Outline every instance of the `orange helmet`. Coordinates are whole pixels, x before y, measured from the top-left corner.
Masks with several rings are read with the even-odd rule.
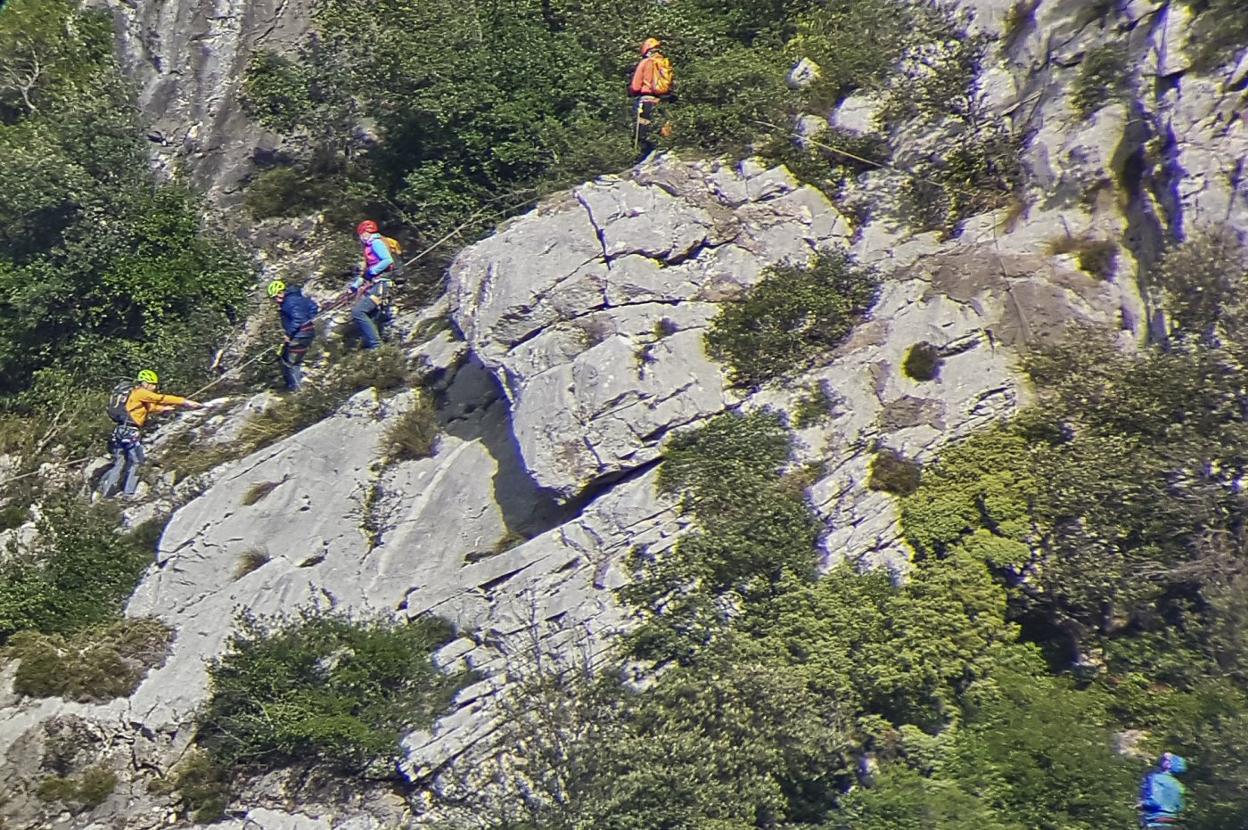
[[[651,37],[642,42],[640,49],[641,55],[644,57],[648,52],[661,46],[661,42],[656,38]]]
[[[361,235],[366,233],[370,234],[379,233],[379,226],[374,220],[364,220],[357,226],[356,231],[357,235]]]

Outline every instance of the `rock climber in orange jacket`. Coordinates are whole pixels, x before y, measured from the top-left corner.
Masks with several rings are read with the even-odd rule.
[[[670,124],[664,123],[656,129],[660,118],[659,108],[662,103],[673,101],[673,72],[670,60],[660,53],[661,42],[652,37],[646,39],[641,46],[642,59],[635,68],[629,89],[630,95],[637,98],[635,130],[635,144],[639,151],[638,161],[644,159],[657,145],[655,133],[665,137],[671,133]]]

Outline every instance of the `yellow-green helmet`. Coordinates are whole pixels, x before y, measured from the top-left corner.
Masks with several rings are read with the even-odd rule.
[[[139,372],[137,376],[137,380],[142,383],[149,383],[155,385],[159,383],[157,373],[149,369],[144,369]]]
[[[285,291],[286,289],[286,285],[281,279],[276,279],[268,283],[267,290],[268,297],[272,298]]]

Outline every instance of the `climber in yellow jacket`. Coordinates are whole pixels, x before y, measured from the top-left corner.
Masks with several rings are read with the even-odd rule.
[[[635,144],[639,150],[638,162],[643,159],[658,145],[654,137],[656,132],[663,137],[670,135],[671,127],[666,121],[656,128],[661,119],[659,110],[662,103],[674,101],[673,84],[673,70],[670,60],[660,53],[661,41],[652,37],[646,39],[641,46],[642,59],[636,67],[629,88],[629,94],[637,98],[635,118]]]
[[[114,388],[107,406],[107,413],[117,425],[110,436],[108,447],[113,456],[113,465],[100,482],[100,493],[106,499],[119,482],[123,473],[129,467],[123,491],[126,496],[132,496],[137,488],[139,469],[145,460],[140,430],[151,415],[179,408],[199,409],[204,405],[183,397],[156,392],[158,378],[155,372],[146,369],[138,373],[136,381],[125,381]]]

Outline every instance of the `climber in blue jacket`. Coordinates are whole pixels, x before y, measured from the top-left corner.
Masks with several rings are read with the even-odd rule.
[[[1141,784],[1139,806],[1141,813],[1141,826],[1146,829],[1165,828],[1176,830],[1181,827],[1181,814],[1184,808],[1184,787],[1175,776],[1182,774],[1188,769],[1183,757],[1165,751],[1158,761],[1157,768],[1146,775]]]
[[[278,305],[285,341],[280,352],[280,360],[284,380],[289,391],[298,391],[302,382],[301,364],[315,336],[314,318],[320,309],[315,302],[302,294],[298,287],[288,287],[282,280],[274,280],[267,285],[268,296]]]

